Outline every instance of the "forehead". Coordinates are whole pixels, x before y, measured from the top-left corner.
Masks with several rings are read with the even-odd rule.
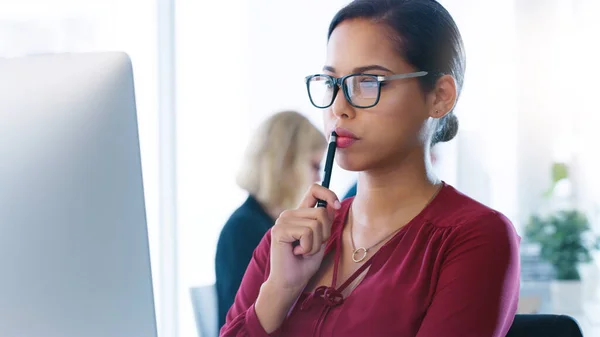
[[[337,26],[331,35],[327,48],[327,56],[326,65],[335,68],[338,75],[340,75],[352,72],[354,68],[370,65],[381,65],[395,72],[399,72],[409,70],[409,65],[405,63],[391,39],[390,30],[383,25],[364,19],[351,19],[343,22]]]

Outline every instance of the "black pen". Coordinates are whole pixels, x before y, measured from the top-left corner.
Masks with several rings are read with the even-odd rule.
[[[329,140],[328,151],[326,156],[326,160],[324,173],[324,177],[322,183],[323,187],[329,188],[329,185],[331,177],[331,173],[333,165],[333,161],[337,145],[337,135],[334,130],[331,135]],[[318,200],[316,207],[327,207],[327,202],[323,200]],[[300,240],[297,240],[292,243],[292,245],[294,248],[300,244]]]
[[[337,135],[335,131],[333,131],[330,136],[328,148],[325,165],[324,176],[323,180],[321,185],[324,187],[329,188],[330,181],[334,158],[337,145]],[[323,200],[318,200],[317,207],[327,207],[327,202]]]

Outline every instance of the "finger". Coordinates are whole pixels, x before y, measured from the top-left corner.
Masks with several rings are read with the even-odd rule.
[[[307,256],[309,255],[305,254],[304,250],[301,245],[296,245],[293,250],[293,254],[297,256]]]
[[[341,206],[341,204],[334,192],[329,189],[317,184],[313,184],[307,192],[301,202],[299,208],[310,208],[315,206],[318,200],[322,200],[327,202],[328,207],[330,206],[338,210]]]
[[[318,251],[314,254],[308,255],[309,254],[304,254],[300,252],[300,248],[299,246],[297,247],[299,252],[299,253],[294,252],[295,255],[300,255],[304,257],[308,257],[319,256],[323,257],[326,246],[326,244],[321,244]]]
[[[295,253],[297,251],[301,255],[308,254],[313,248],[314,241],[313,237],[314,233],[310,227],[302,226],[296,226],[296,232],[298,236],[296,238],[301,244],[294,249]]]
[[[294,255],[305,254],[308,252],[312,251],[313,241],[313,232],[311,228],[306,226],[291,225],[289,224],[285,224],[274,226],[272,233],[274,238],[276,242],[291,245],[295,242],[299,241],[299,245],[293,248]]]
[[[313,219],[299,218],[291,219],[286,222],[286,225],[292,227],[307,227],[311,229],[312,235],[312,242],[311,247],[307,250],[302,249],[302,254],[309,255],[314,255],[319,251],[321,246],[325,241],[323,233],[323,225],[317,220]]]
[[[315,220],[319,223],[320,229],[322,236],[324,242],[328,240],[331,234],[331,226],[335,215],[335,211],[330,208],[298,208],[300,209],[291,210],[283,212],[280,217],[286,219],[286,222],[291,221],[295,221],[295,219],[306,219]],[[307,223],[294,223],[297,225],[304,225]]]

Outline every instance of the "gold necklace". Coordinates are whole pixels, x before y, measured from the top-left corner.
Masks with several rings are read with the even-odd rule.
[[[380,244],[387,239],[404,227],[404,225],[395,230],[373,245],[368,248],[362,247],[356,248],[353,238],[353,220],[350,225],[350,235],[353,252],[352,253],[352,259],[355,263],[359,263],[363,261],[367,257],[369,250],[370,250]],[[440,186],[428,201],[423,208],[423,209],[427,207],[433,200],[437,195],[443,186],[442,183]]]
[[[352,259],[355,263],[359,263],[363,261],[367,256],[368,255],[368,251],[375,247],[394,234],[404,227],[405,226],[402,226],[386,236],[375,244],[371,246],[368,248],[362,247],[356,248],[355,245],[353,238],[353,223],[354,221],[351,222],[350,231],[350,235],[353,252],[352,255]],[[358,255],[361,257],[357,258],[357,256]]]

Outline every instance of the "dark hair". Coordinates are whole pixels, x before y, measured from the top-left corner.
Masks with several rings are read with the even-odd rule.
[[[381,23],[390,28],[390,37],[395,43],[399,52],[405,60],[419,71],[428,71],[429,75],[418,78],[424,92],[429,92],[434,89],[437,81],[441,76],[447,74],[455,77],[458,95],[462,89],[465,67],[465,57],[462,39],[459,31],[453,19],[446,9],[435,0],[354,0],[335,15],[329,27],[328,40],[336,27],[345,20],[360,18],[372,20],[377,23]],[[454,113],[451,111],[438,121],[438,126],[433,136],[432,144],[449,141],[454,138],[458,131],[458,120]]]

